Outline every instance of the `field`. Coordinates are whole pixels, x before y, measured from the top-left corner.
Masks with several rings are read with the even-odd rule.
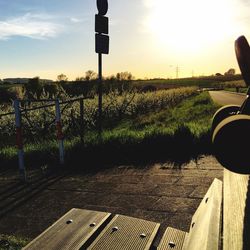
[[[245,86],[242,79],[241,75],[234,75],[232,76],[215,76],[193,77],[189,78],[171,79],[164,79],[142,80],[138,80],[133,82],[133,83],[137,88],[142,89],[146,87],[147,86],[152,86],[158,89],[165,89],[183,87],[191,86],[195,86],[199,88],[214,88],[219,89],[224,88],[230,86],[232,87],[240,85],[241,86]]]
[[[94,165],[103,164],[112,164],[129,163],[140,164],[152,161],[172,160],[177,163],[185,161],[202,153],[210,153],[210,139],[209,135],[211,118],[217,108],[211,100],[207,92],[199,93],[196,88],[182,88],[173,90],[165,90],[148,93],[138,93],[130,92],[118,97],[114,93],[104,97],[104,129],[101,138],[96,131],[97,103],[96,97],[85,103],[85,119],[84,144],[81,143],[79,133],[79,108],[77,103],[65,109],[62,117],[65,136],[66,162],[77,167],[84,157],[84,161]],[[29,118],[23,118],[24,123],[23,127],[25,139],[25,159],[27,166],[38,167],[58,164],[58,151],[55,136],[55,127],[53,122],[54,112],[53,108],[49,110],[42,110],[29,113]],[[2,146],[0,150],[0,159],[4,166],[16,166],[15,132],[13,116],[1,120],[1,138],[10,138],[10,141],[2,140]]]
[[[166,89],[170,89],[184,87],[196,87],[200,89],[208,88],[209,89],[220,89],[240,87],[240,88],[245,87],[241,75],[223,75],[219,76],[207,76],[186,78],[174,79],[160,79],[140,80],[116,79],[116,77],[108,77],[103,80],[103,91],[106,95],[115,90],[121,93],[128,90],[134,89],[140,92],[146,92]],[[0,103],[7,103],[16,98],[25,99],[39,99],[40,97],[45,95],[51,98],[53,97],[66,98],[71,98],[76,96],[93,97],[97,93],[98,87],[98,83],[96,79],[88,80],[85,79],[72,81],[46,82],[43,81],[38,78],[32,78],[26,84],[9,84],[5,83],[0,84]]]
[[[134,91],[126,91],[121,95],[116,91],[111,92],[103,97],[103,122],[105,130],[115,127],[123,119],[134,117],[152,112],[161,110],[162,108],[171,107],[175,105],[187,97],[196,93],[196,88],[182,88],[184,89],[165,90],[148,93],[138,93]],[[26,142],[31,142],[38,141],[45,138],[50,139],[54,137],[55,129],[54,123],[55,115],[55,107],[42,108],[38,110],[26,112],[25,108],[33,108],[37,106],[42,106],[43,103],[35,103],[33,106],[24,106],[23,108],[22,121],[24,137],[26,138]],[[70,138],[80,134],[80,115],[79,102],[74,102],[74,103],[61,106],[64,131],[67,138]],[[84,101],[84,126],[87,131],[94,130],[97,128],[98,115],[98,97],[96,96],[92,99],[88,99]],[[6,139],[15,137],[15,127],[13,115],[1,117],[1,123],[0,138],[2,138],[1,143],[9,143]],[[13,111],[13,107],[9,105],[2,107],[0,114]]]

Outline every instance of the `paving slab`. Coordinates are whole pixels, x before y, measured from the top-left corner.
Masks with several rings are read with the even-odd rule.
[[[161,224],[159,238],[168,226],[177,228],[181,230],[188,231],[193,213],[197,208],[201,200],[207,191],[214,178],[223,178],[223,169],[213,156],[202,156],[196,161],[192,161],[176,168],[172,163],[157,163],[143,167],[125,166],[118,166],[111,169],[106,169],[99,172],[90,174],[82,173],[72,173],[61,176],[45,177],[35,182],[28,184],[21,184],[18,179],[2,177],[0,187],[0,233],[12,235],[16,235],[32,239],[38,235],[69,210],[73,207],[120,214],[157,222]]]
[[[193,191],[188,197],[193,198],[198,198],[202,199],[204,196],[204,195],[208,189],[209,187],[209,185],[200,185],[196,187]]]

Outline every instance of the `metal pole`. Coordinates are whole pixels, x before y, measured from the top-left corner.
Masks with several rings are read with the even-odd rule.
[[[16,131],[16,143],[18,151],[18,159],[20,176],[21,180],[26,181],[26,172],[24,164],[24,155],[23,146],[22,133],[21,118],[21,114],[19,105],[20,103],[18,99],[14,100],[15,121]]]
[[[98,86],[99,97],[98,106],[99,116],[98,123],[99,133],[101,136],[102,130],[102,54],[100,53],[98,53],[98,69],[99,77],[98,81],[99,85]]]
[[[83,98],[79,100],[80,108],[80,133],[81,143],[84,144],[84,102]]]
[[[56,114],[56,124],[57,132],[57,136],[59,147],[59,154],[60,164],[64,164],[64,145],[63,141],[64,137],[62,131],[61,117],[60,108],[60,104],[58,98],[55,102]]]

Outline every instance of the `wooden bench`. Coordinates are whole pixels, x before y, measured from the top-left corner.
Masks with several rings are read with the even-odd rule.
[[[23,248],[26,250],[64,250],[68,249],[72,250],[81,249],[101,250],[138,249],[152,249],[154,240],[160,227],[159,223],[121,215],[116,215],[112,216],[111,213],[92,211],[81,209],[73,208],[40,235]],[[180,230],[168,227],[165,232],[157,248],[159,250],[173,249],[176,250],[183,249],[190,250],[221,249],[221,237],[220,230],[222,195],[222,182],[215,178],[195,213],[192,219],[189,232],[184,232]]]
[[[172,228],[167,228],[167,229],[157,249],[160,250],[171,249],[202,250],[220,249],[220,227],[221,215],[222,193],[222,183],[219,179],[215,179],[207,192],[195,213],[192,218],[189,231],[188,233]]]
[[[237,174],[231,172],[225,169],[224,172],[223,208],[223,250],[228,250],[226,249],[235,250],[245,250],[250,249],[250,188],[249,175],[245,175]]]

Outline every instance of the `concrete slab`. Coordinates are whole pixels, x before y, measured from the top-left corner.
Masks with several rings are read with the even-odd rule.
[[[212,156],[204,156],[197,160],[184,165],[179,169],[174,168],[173,164],[169,163],[159,163],[141,168],[130,166],[120,166],[110,169],[106,169],[94,174],[72,173],[60,178],[47,178],[45,177],[36,183],[25,185],[21,185],[17,180],[5,178],[1,178],[0,193],[0,212],[3,207],[7,211],[0,215],[0,233],[12,235],[18,235],[32,239],[42,232],[65,213],[73,207],[108,212],[115,214],[121,214],[136,217],[161,223],[160,234],[163,233],[167,226],[175,227],[181,230],[188,231],[192,216],[214,178],[222,178],[223,174],[223,169]],[[16,204],[12,208],[12,204]]]

